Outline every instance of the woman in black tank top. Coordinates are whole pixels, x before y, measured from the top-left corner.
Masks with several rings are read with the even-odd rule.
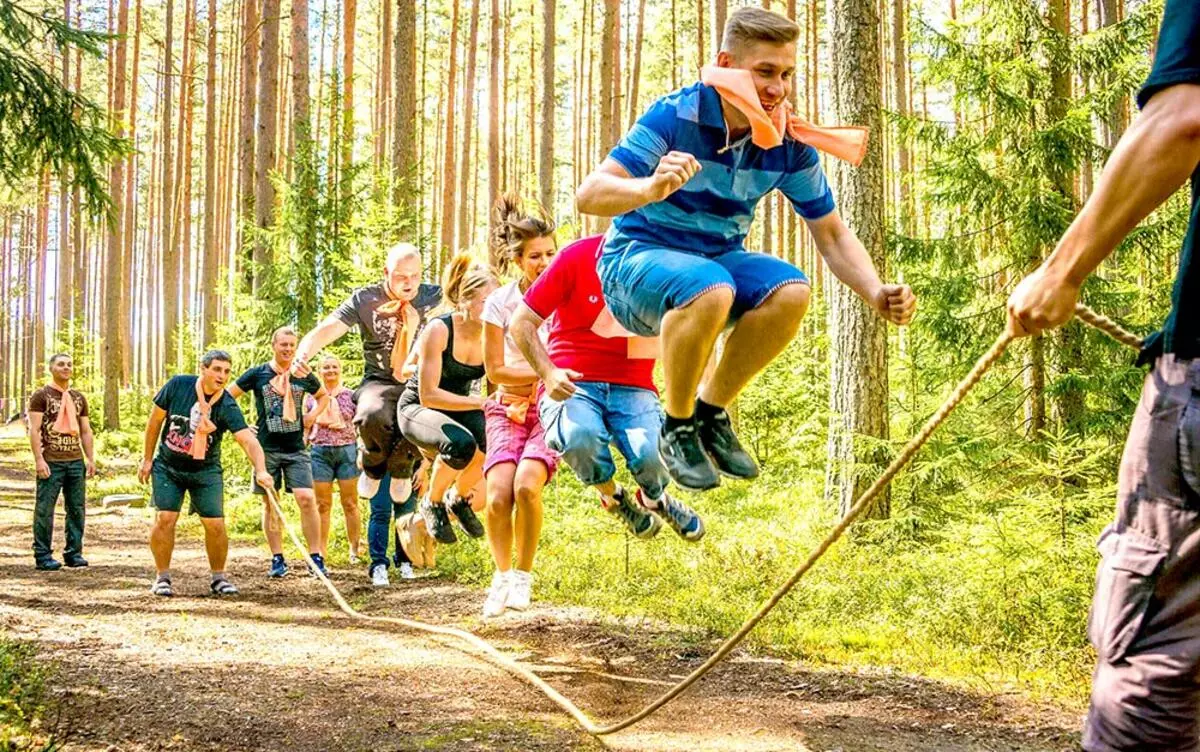
[[[403,436],[429,457],[435,457],[427,490],[419,507],[429,532],[441,543],[454,543],[458,539],[448,517],[451,511],[471,537],[482,537],[485,530],[472,509],[472,496],[482,477],[486,438],[482,396],[471,394],[472,386],[484,376],[481,315],[484,299],[498,285],[492,273],[463,254],[455,258],[447,271],[443,287],[447,301],[455,310],[431,320],[417,340],[418,368],[398,402],[397,424]]]

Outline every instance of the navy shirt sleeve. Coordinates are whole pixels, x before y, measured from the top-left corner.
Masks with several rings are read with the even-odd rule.
[[[248,427],[244,415],[236,401],[227,394],[222,397],[218,410],[214,410],[215,423],[222,424],[229,432],[236,433]]]
[[[258,375],[260,368],[256,366],[248,369],[237,379],[235,383],[238,388],[247,393],[251,393],[259,386],[258,381]]]
[[[153,400],[154,404],[165,411],[169,412],[170,408],[170,404],[176,390],[178,377],[171,377],[160,389],[155,396]]]
[[[360,288],[335,309],[333,313],[342,323],[350,327],[357,325],[360,319],[358,313],[361,303],[362,288]]]
[[[672,148],[676,114],[675,107],[659,99],[640,118],[610,153],[609,157],[621,164],[632,177],[643,178],[652,175],[661,158]]]
[[[1167,0],[1158,40],[1151,73],[1138,94],[1137,101],[1142,109],[1156,93],[1171,86],[1183,83],[1200,83],[1200,5],[1193,0]]]
[[[309,373],[306,377],[299,379],[293,379],[303,390],[309,394],[316,394],[321,388],[321,383],[314,373]]]

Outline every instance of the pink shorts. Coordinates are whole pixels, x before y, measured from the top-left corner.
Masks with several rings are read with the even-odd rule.
[[[494,466],[504,463],[519,464],[522,460],[533,459],[542,462],[547,469],[548,478],[553,476],[559,461],[559,455],[548,448],[545,443],[545,436],[535,403],[531,403],[523,424],[516,423],[508,417],[505,406],[490,397],[484,404],[487,450],[484,466],[485,474]]]

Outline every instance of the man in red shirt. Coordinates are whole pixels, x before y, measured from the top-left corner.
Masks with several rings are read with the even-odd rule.
[[[656,535],[665,520],[684,540],[697,541],[704,535],[703,521],[691,508],[665,493],[670,477],[657,451],[662,415],[652,375],[658,340],[632,336],[617,324],[606,307],[595,265],[604,239],[597,236],[582,239],[561,250],[551,265],[528,290],[509,323],[511,335],[545,387],[538,406],[548,448],[560,453],[581,481],[598,489],[604,508],[620,518],[639,539]],[[609,443],[616,443],[639,487],[633,500],[613,479],[616,470]],[[538,328],[552,316],[545,345],[539,337]]]

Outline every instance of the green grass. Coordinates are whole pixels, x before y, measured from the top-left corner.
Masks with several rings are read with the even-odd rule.
[[[50,677],[50,670],[37,660],[35,647],[29,643],[0,636],[0,752],[26,752],[34,750],[50,752],[59,748],[59,743],[42,728],[47,707],[47,687]]]

